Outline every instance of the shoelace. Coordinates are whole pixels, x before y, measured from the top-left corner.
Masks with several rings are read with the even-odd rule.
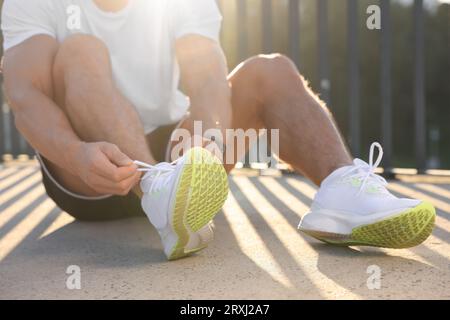
[[[382,146],[377,142],[373,142],[370,148],[369,159],[369,164],[362,161],[357,165],[356,165],[344,174],[345,175],[351,178],[362,179],[361,185],[357,195],[360,195],[366,186],[369,181],[373,182],[375,185],[379,185],[386,186],[387,182],[384,178],[376,174],[375,171],[381,162],[383,155],[383,151]],[[379,150],[378,156],[375,162],[373,161],[375,148]]]
[[[146,173],[142,180],[147,180],[145,179],[153,178],[153,180],[149,190],[146,190],[146,192],[151,193],[155,191],[159,191],[168,184],[168,179],[162,179],[169,176],[175,169],[177,161],[170,163],[163,162],[156,165],[152,165],[139,161],[133,161],[139,167],[138,171],[142,172],[146,172]]]

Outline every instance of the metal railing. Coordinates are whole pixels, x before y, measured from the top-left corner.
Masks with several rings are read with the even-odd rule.
[[[15,158],[21,155],[26,155],[29,157],[34,157],[34,151],[15,127],[13,114],[4,99],[3,92],[0,90],[0,135],[0,163],[6,159],[9,155],[9,158]]]
[[[424,23],[423,0],[415,0],[413,13],[414,29],[414,59],[415,141],[416,167],[420,173],[426,171],[426,133],[424,69]],[[358,0],[344,0],[347,7],[347,42],[349,77],[349,139],[349,143],[353,153],[358,156],[361,136],[360,103],[360,71],[358,61],[359,54],[358,31]],[[391,54],[391,34],[390,0],[379,0],[382,18],[382,27],[380,33],[381,81],[380,85],[382,142],[385,152],[384,164],[387,170],[392,169],[392,131]],[[329,0],[317,0],[318,60],[318,72],[320,83],[320,93],[325,102],[329,102],[330,96],[330,72],[328,26]],[[33,155],[31,149],[15,128],[12,114],[4,103],[0,117],[0,155],[9,153],[15,156],[21,154]],[[300,64],[301,56],[299,40],[301,36],[300,27],[300,8],[302,0],[289,0],[288,7],[289,12],[288,17],[289,47],[289,55],[295,63]],[[237,31],[237,49],[239,58],[244,59],[248,57],[248,34],[247,30],[248,8],[248,0],[235,0]],[[262,48],[265,53],[273,52],[273,37],[272,0],[261,0],[261,11]],[[231,0],[218,0],[220,6]]]

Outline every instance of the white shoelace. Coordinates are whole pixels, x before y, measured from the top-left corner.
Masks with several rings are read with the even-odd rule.
[[[382,146],[377,142],[373,142],[370,148],[369,159],[369,164],[362,161],[357,165],[355,165],[348,171],[344,175],[348,176],[351,178],[361,179],[362,182],[359,191],[357,194],[359,196],[369,182],[376,186],[386,186],[387,182],[384,178],[376,174],[375,171],[381,162],[383,155],[383,151]],[[375,148],[379,150],[378,156],[375,162],[373,162]]]
[[[146,173],[142,179],[145,180],[151,178],[153,179],[150,188],[151,189],[144,191],[150,193],[155,192],[160,190],[167,185],[169,180],[163,178],[167,178],[175,169],[177,161],[170,163],[163,162],[156,165],[152,165],[139,161],[133,161],[139,167],[138,171]]]

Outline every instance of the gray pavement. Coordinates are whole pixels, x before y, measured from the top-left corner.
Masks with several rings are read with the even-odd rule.
[[[299,219],[307,210],[316,189],[303,178],[293,175],[278,177],[264,177],[239,173],[230,178],[230,196],[224,208],[216,219],[215,241],[207,249],[192,257],[174,262],[165,261],[157,234],[146,219],[140,218],[104,223],[88,223],[76,222],[46,197],[37,168],[35,164],[24,166],[8,166],[0,171],[0,299],[272,299],[387,299],[450,298],[450,186],[448,179],[436,182],[396,182],[391,184],[392,191],[405,196],[420,197],[432,201],[438,210],[437,225],[432,235],[424,244],[409,250],[392,250],[358,247],[346,248],[329,246],[300,234],[296,229]],[[81,274],[81,289],[69,290],[66,284],[70,275],[65,272],[72,265],[79,266]],[[379,283],[377,279],[378,270],[380,275]]]

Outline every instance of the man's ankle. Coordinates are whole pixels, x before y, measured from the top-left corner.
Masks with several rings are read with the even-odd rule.
[[[141,199],[143,197],[143,193],[139,185],[136,186],[131,190],[137,197]]]

